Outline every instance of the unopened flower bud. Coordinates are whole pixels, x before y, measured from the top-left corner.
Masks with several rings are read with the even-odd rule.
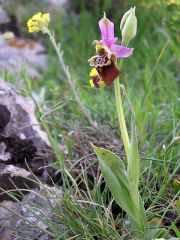
[[[129,15],[132,10],[132,6],[123,16],[120,23],[120,30],[122,31],[123,28]]]
[[[122,45],[127,46],[131,40],[135,37],[137,30],[137,19],[135,15],[135,6],[125,13],[122,19],[120,24],[120,28],[122,35]]]

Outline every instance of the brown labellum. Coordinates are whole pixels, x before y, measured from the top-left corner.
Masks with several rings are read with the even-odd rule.
[[[94,56],[89,59],[90,65],[96,68],[97,71],[99,76],[97,76],[94,78],[93,79],[94,84],[96,87],[100,87],[99,86],[98,82],[101,81],[108,85],[112,84],[113,81],[119,76],[120,72],[120,70],[116,67],[115,62],[114,62],[116,58],[115,58],[114,54],[113,54],[109,51],[107,47],[99,45],[98,46],[99,42],[96,42],[97,46],[97,55]]]
[[[106,66],[100,67],[98,67],[96,68],[102,81],[105,81],[103,82],[107,85],[113,84],[111,83],[119,76],[120,72],[120,70],[116,67],[115,63],[111,60],[111,64]]]

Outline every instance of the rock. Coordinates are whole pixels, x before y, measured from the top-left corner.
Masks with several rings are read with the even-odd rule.
[[[0,157],[1,161],[7,161],[11,159],[11,154],[8,152],[6,152],[6,148],[7,148],[4,142],[0,143]]]
[[[0,163],[10,164],[18,167],[27,169],[27,164],[33,172],[39,176],[45,175],[47,179],[49,169],[52,174],[56,171],[46,167],[50,164],[52,164],[54,155],[52,148],[51,148],[46,134],[43,130],[42,132],[39,122],[38,122],[34,113],[35,108],[34,104],[31,99],[20,96],[13,86],[1,80],[0,81],[0,108],[1,112],[0,117]]]
[[[10,22],[10,19],[8,15],[4,9],[3,10],[1,6],[0,9],[0,24],[6,24]]]
[[[31,188],[35,187],[35,183],[29,179],[33,179],[35,180],[31,173],[29,172],[24,169],[16,167],[12,165],[10,165],[0,164],[0,188],[6,190],[6,191],[13,190],[14,195],[19,193],[19,190],[15,190],[15,188],[19,188],[22,193],[26,191],[23,189]],[[0,202],[6,199],[8,199],[12,200],[12,198],[2,191],[0,189]]]
[[[41,44],[37,42],[32,40],[19,38],[15,37],[12,36],[10,39],[6,38],[7,33],[5,34],[0,34],[0,74],[2,74],[5,70],[9,73],[15,74],[19,74],[19,72],[23,71],[27,72],[25,73],[32,78],[36,78],[39,77],[39,71],[44,71],[47,67],[47,57],[44,52],[45,52],[45,48]]]
[[[6,240],[18,240],[13,230],[8,228],[3,228],[5,227],[1,228],[0,229],[0,233],[1,239]]]
[[[60,13],[64,15],[66,12],[67,14],[67,9],[69,8],[70,2],[69,0],[47,0],[48,5],[49,5],[48,7],[49,11],[53,13],[53,12],[57,12],[60,11]]]
[[[48,240],[53,239],[48,235],[39,229],[47,229],[48,227],[44,221],[49,221],[53,218],[53,213],[52,208],[56,208],[60,201],[60,196],[62,196],[61,190],[55,187],[51,187],[44,185],[38,190],[35,190],[24,196],[22,200],[22,205],[21,203],[17,203],[10,201],[3,201],[0,208],[0,233],[3,233],[5,237],[4,236],[3,240],[20,240],[28,237],[28,239],[35,239]],[[17,213],[23,217],[23,219],[19,217],[15,214],[3,208],[3,206]],[[11,235],[14,235],[14,238],[11,238]],[[27,221],[24,220],[27,219]]]
[[[11,115],[9,111],[6,106],[2,105],[0,105],[0,111],[1,115],[0,122],[0,129],[6,128],[4,127],[7,125],[10,120]]]
[[[48,0],[49,4],[53,5],[57,7],[57,6],[62,7],[64,7],[69,4],[69,1],[67,0]]]
[[[18,221],[19,217],[15,214],[9,211],[8,210],[8,209],[12,210],[17,213],[20,214],[21,214],[21,205],[18,203],[10,201],[3,201],[2,204],[2,206],[0,204],[0,235],[2,240],[17,240],[15,231],[14,226],[17,221]],[[5,207],[2,207],[3,205]]]
[[[0,207],[0,217],[1,215],[0,222],[0,227],[11,228],[13,228],[15,221],[16,223],[19,219],[19,217],[15,214],[12,212],[11,211],[11,210],[19,214],[21,214],[21,207],[20,203],[16,202],[9,201],[5,200],[7,201],[3,201]],[[2,207],[3,206],[5,207]]]

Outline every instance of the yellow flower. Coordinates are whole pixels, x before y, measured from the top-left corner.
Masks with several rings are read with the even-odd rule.
[[[97,68],[92,68],[89,75],[91,77],[96,77],[98,74],[97,70],[95,69]]]
[[[46,33],[48,29],[48,25],[50,21],[50,17],[49,13],[44,13],[44,14],[40,12],[32,16],[32,18],[28,20],[27,24],[28,28],[28,31],[32,33],[33,32],[37,32],[41,31],[42,33]]]
[[[90,79],[89,82],[91,87],[95,87],[95,86],[92,79]]]
[[[101,80],[98,82],[99,86],[100,87],[104,87],[105,85],[105,83]]]
[[[97,87],[97,88],[105,86],[105,84],[101,79],[96,69],[97,68],[92,68],[89,75],[91,78],[89,81],[89,82],[92,88],[93,87]]]

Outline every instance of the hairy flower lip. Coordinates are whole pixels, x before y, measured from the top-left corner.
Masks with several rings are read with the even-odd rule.
[[[107,85],[111,85],[114,80],[120,75],[120,71],[116,66],[114,62],[115,61],[111,61],[111,64],[107,66],[97,69],[97,70],[102,81]]]
[[[116,67],[115,62],[114,63],[115,58],[113,54],[109,54],[109,50],[106,46],[100,45],[98,51],[103,53],[100,55],[98,55],[98,54],[92,57],[88,60],[90,62],[90,66],[91,66],[95,67],[91,70],[90,75],[92,77],[90,81],[91,86],[93,81],[94,86],[98,88],[100,87],[101,83],[105,83],[105,85],[109,85],[119,76],[120,72],[120,70]],[[96,74],[95,72],[93,69],[96,69]]]

